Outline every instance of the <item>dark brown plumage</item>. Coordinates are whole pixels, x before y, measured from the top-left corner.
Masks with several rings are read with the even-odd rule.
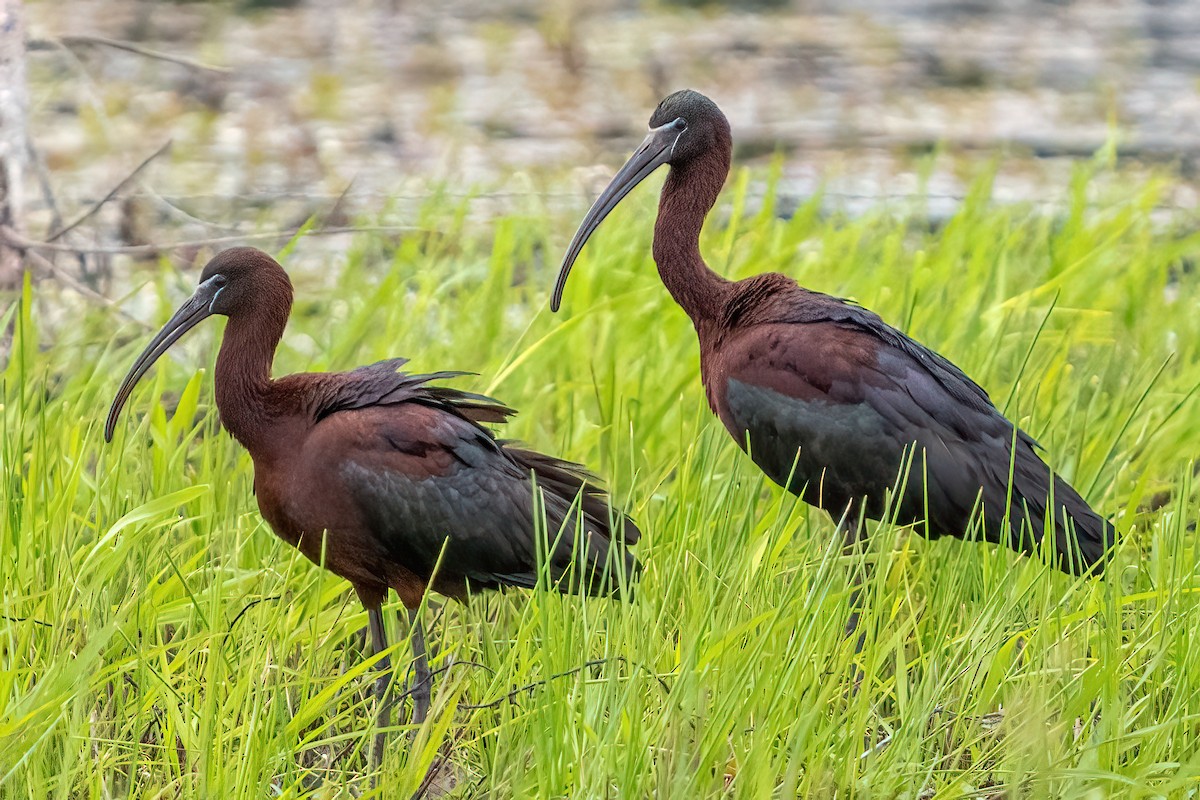
[[[830,513],[847,527],[847,540],[856,540],[859,514],[878,519],[886,513],[932,537],[966,535],[975,519],[981,521],[984,537],[1028,552],[1043,540],[1048,515],[1054,532],[1049,547],[1058,568],[1071,572],[1100,571],[1115,530],[1037,456],[1035,442],[1000,413],[983,390],[952,363],[883,322],[876,314],[843,300],[804,289],[784,275],[771,273],[732,283],[711,271],[700,255],[698,234],[728,175],[732,148],[730,125],[715,103],[692,90],[667,96],[651,116],[649,136],[591,207],[567,251],[551,303],[557,310],[568,273],[590,234],[629,191],[659,166],[669,164],[654,230],[653,255],[665,286],[694,323],[700,345],[702,377],[709,404],[738,443],[770,478]]]
[[[561,590],[605,594],[615,593],[623,576],[634,577],[639,566],[628,549],[641,535],[632,521],[617,512],[615,531],[606,496],[579,466],[499,441],[481,422],[502,423],[514,411],[490,398],[433,384],[464,373],[407,374],[398,370],[406,360],[394,359],[342,373],[296,374],[273,380],[270,367],[290,313],[293,288],[284,270],[265,253],[251,248],[234,248],[220,253],[204,269],[198,289],[137,359],[116,395],[106,422],[105,439],[111,441],[117,418],[137,381],[171,344],[208,315],[220,314],[229,317],[215,369],[216,401],[223,425],[251,454],[255,468],[254,489],[262,515],[280,537],[352,584],[368,611],[375,652],[386,648],[381,606],[391,588],[410,611],[416,667],[415,718],[422,721],[429,706],[429,676],[417,610],[427,588],[461,600],[474,590],[537,584],[539,549],[546,554],[550,576]],[[384,696],[391,670],[385,658],[379,683],[381,729],[390,717]],[[535,492],[545,509],[544,542],[539,546]],[[577,522],[582,521],[586,541],[577,541]],[[378,763],[381,738],[373,755]]]

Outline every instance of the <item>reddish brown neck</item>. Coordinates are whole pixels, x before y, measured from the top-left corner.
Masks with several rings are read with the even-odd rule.
[[[273,402],[271,371],[274,355],[283,333],[290,311],[290,297],[286,301],[259,303],[229,317],[215,368],[216,401],[223,425],[256,459],[266,455],[272,445],[271,429],[280,411]]]
[[[700,157],[682,166],[673,166],[662,189],[654,234],[653,253],[661,279],[675,300],[691,318],[698,332],[702,334],[718,316],[730,283],[708,267],[699,251],[699,237],[706,216],[715,203],[729,170],[729,152],[723,148],[713,147]]]

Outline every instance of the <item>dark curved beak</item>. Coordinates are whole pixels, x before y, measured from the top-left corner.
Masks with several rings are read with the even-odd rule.
[[[606,217],[627,194],[658,167],[668,162],[681,132],[671,123],[652,130],[633,155],[617,173],[589,210],[574,236],[563,260],[551,299],[551,310],[555,312],[559,309],[567,278],[574,263],[586,242]]]
[[[119,414],[140,379],[166,350],[199,322],[213,314],[211,307],[214,299],[224,285],[219,276],[215,276],[199,285],[197,290],[178,310],[135,361],[118,390],[109,411],[104,430],[105,442],[111,442]]]

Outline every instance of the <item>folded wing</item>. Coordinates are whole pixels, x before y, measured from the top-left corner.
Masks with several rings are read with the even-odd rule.
[[[499,441],[480,421],[500,421],[514,412],[490,398],[429,383],[456,374],[408,375],[395,371],[402,361],[392,361],[329,377],[312,412],[317,423],[305,446],[306,473],[342,481],[360,524],[393,561],[422,576],[438,575],[436,586],[464,585],[480,589],[505,585],[534,586],[541,561],[562,590],[602,594],[614,591],[619,574],[634,576],[639,565],[625,546],[636,542],[640,532],[626,516],[610,509],[608,499],[595,480],[577,465]]]
[[[718,414],[739,442],[748,441],[752,458],[770,477],[839,517],[847,508],[876,519],[891,514],[901,523],[914,524],[928,536],[967,536],[974,520],[982,521],[984,538],[997,542],[1007,536],[1016,549],[1029,550],[1044,538],[1047,509],[1053,499],[1054,550],[1060,567],[1073,573],[1094,567],[1113,542],[1113,526],[1093,512],[1083,499],[1037,456],[1035,441],[998,412],[984,391],[950,362],[898,332],[870,312],[827,296],[805,292],[803,302],[790,302],[790,318],[751,326],[722,351],[712,372],[718,377],[711,394]]]

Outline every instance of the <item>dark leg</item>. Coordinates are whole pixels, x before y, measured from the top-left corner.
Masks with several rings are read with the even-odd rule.
[[[386,742],[386,729],[391,724],[391,701],[388,691],[392,675],[390,660],[389,656],[384,656],[377,664],[379,675],[375,682],[375,690],[377,709],[376,732],[371,757],[372,773],[378,772],[382,762],[383,749]],[[377,605],[368,609],[370,632],[374,655],[387,649],[386,634],[381,608]]]
[[[413,668],[414,674],[412,693],[414,709],[414,722],[419,725],[425,721],[430,707],[432,677],[428,664],[425,639],[420,617],[419,609],[409,609],[410,636],[414,662]]]
[[[862,588],[865,581],[870,575],[871,566],[868,562],[860,565],[856,563],[853,567],[851,582],[852,589],[849,605],[850,612],[845,629],[845,637],[849,638],[857,632],[862,608]],[[858,521],[850,516],[851,510],[842,523],[844,542],[844,552],[856,558],[861,555],[865,536]],[[865,633],[859,633],[855,645],[855,654],[861,653],[865,641]]]

